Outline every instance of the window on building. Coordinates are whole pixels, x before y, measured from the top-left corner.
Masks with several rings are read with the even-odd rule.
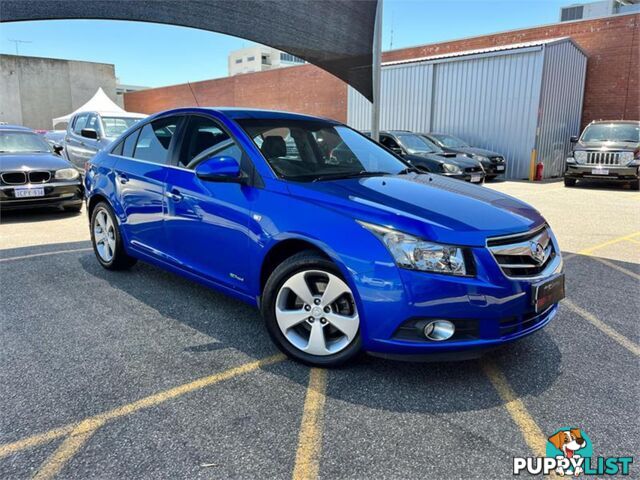
[[[269,57],[266,55],[262,55],[262,64],[269,64]]]
[[[163,164],[167,163],[169,147],[178,122],[178,117],[168,117],[170,118],[160,119],[145,125],[141,130],[136,145],[134,153],[134,158],[159,164]]]
[[[296,63],[304,63],[304,60],[300,58],[290,54],[281,51],[280,56],[280,60],[285,62]]]
[[[247,57],[247,62],[253,62],[255,60],[255,56],[249,56],[251,57]]]
[[[567,21],[578,20],[583,18],[583,11],[584,7],[582,5],[578,6],[575,6],[562,8],[561,13],[561,21]]]
[[[239,59],[235,59],[235,63],[238,64],[242,63],[243,59],[242,61],[242,58],[237,58]]]

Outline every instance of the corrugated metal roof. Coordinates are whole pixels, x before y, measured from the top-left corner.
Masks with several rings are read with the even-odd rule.
[[[383,66],[389,66],[420,62],[475,55],[479,55],[497,52],[521,49],[552,44],[567,41],[571,42],[575,47],[582,51],[582,49],[568,36],[547,39],[490,47],[481,49],[467,50],[423,57],[382,63]]]

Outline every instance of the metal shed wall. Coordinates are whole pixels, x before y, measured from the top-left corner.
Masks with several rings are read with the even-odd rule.
[[[459,136],[474,145],[502,153],[508,160],[506,178],[515,179],[528,178],[532,153],[537,150],[537,158],[545,163],[545,176],[560,175],[569,146],[568,139],[579,130],[586,60],[583,53],[567,38],[550,43],[465,55],[401,64],[383,66],[381,104],[381,129],[404,129],[419,132],[445,132]],[[370,129],[370,104],[353,89],[349,89],[348,102],[348,123],[356,129]]]

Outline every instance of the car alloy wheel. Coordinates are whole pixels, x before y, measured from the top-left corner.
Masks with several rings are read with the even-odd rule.
[[[298,272],[287,278],[278,291],[275,304],[275,315],[278,327],[289,343],[302,352],[316,356],[328,356],[342,351],[350,345],[356,337],[359,329],[359,318],[352,292],[344,281],[332,273],[320,270],[305,270]]]
[[[101,209],[96,212],[94,219],[93,231],[94,235],[94,240],[97,252],[101,259],[105,262],[111,262],[115,254],[116,248],[116,235],[114,223],[108,213],[105,209]]]

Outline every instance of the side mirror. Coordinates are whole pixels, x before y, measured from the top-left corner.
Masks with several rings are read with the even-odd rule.
[[[395,147],[390,149],[395,153],[399,155],[404,155],[402,148]]]
[[[85,128],[81,130],[81,136],[91,139],[98,139],[98,134],[96,130],[91,128]]]
[[[60,155],[61,155],[64,147],[61,145],[57,144],[53,144],[52,147],[55,154]]]
[[[571,136],[570,138],[570,142],[573,143],[577,143],[579,138],[578,136]]]
[[[201,179],[207,181],[229,183],[244,183],[246,179],[242,174],[240,166],[234,157],[227,156],[214,156],[198,164],[195,170],[196,176]]]

